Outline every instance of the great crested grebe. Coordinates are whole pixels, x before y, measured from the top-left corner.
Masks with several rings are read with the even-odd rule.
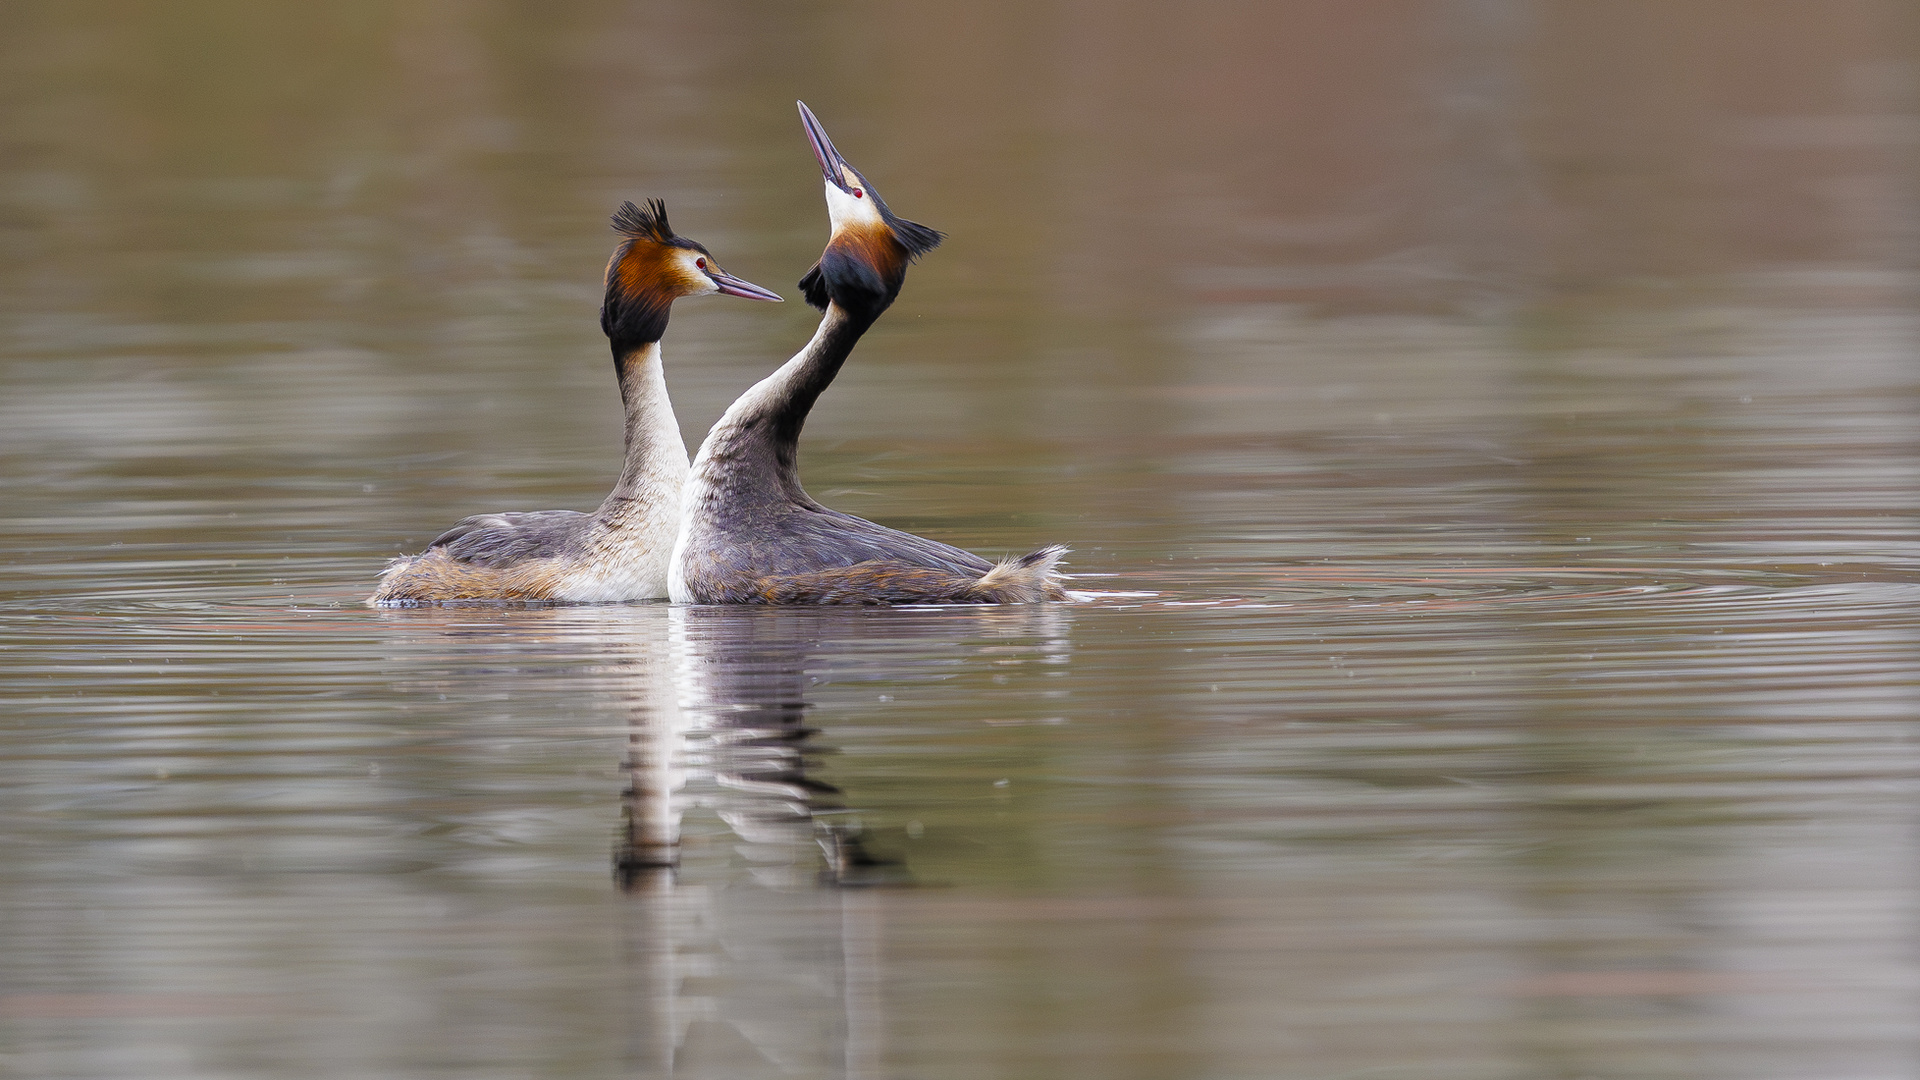
[[[777,303],[779,295],[722,271],[704,246],[674,234],[660,199],[642,208],[627,201],[611,219],[623,238],[607,265],[601,323],[610,343],[625,410],[625,464],[618,481],[599,509],[591,514],[568,510],[483,514],[464,519],[431,543],[424,553],[393,560],[368,603],[377,606],[406,606],[449,601],[521,601],[610,602],[667,596],[668,561],[675,538],[682,488],[689,471],[687,452],[665,387],[660,346],[674,299],[716,293]]]
[[[1054,567],[1067,550],[1057,545],[996,564],[972,553],[826,508],[805,494],[796,471],[797,441],[807,415],[863,334],[897,297],[910,261],[940,244],[943,234],[895,215],[864,177],[841,157],[812,113],[800,102],[802,122],[822,171],[833,232],[822,256],[799,283],[808,302],[826,313],[812,339],[798,354],[735,401],[701,444],[686,485],[681,521],[670,571],[670,596],[675,602],[769,604],[1009,603],[1068,599]]]

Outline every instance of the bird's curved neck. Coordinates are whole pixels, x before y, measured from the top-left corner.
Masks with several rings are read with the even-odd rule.
[[[697,467],[707,482],[734,491],[741,497],[781,497],[810,506],[811,502],[798,482],[797,443],[808,413],[820,394],[829,386],[861,337],[872,325],[878,314],[853,313],[831,303],[815,334],[805,347],[788,362],[743,394],[727,411],[702,446]]]
[[[620,477],[602,507],[602,515],[620,511],[636,501],[652,505],[670,488],[675,496],[688,471],[687,451],[666,388],[659,341],[651,341],[616,356],[616,366],[625,413],[625,461]]]

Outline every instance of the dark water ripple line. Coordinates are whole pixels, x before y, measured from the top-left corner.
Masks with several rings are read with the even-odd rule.
[[[1391,600],[1407,603],[1489,600],[1597,600],[1722,587],[1710,578],[1734,578],[1775,592],[1819,578],[1733,569],[1610,569],[1606,567],[1382,569],[1362,567],[1316,567],[1312,569],[1243,569],[1237,573],[1210,572],[1198,583],[1186,575],[1171,583],[1143,573],[1078,577],[1075,584],[1092,605],[1238,605],[1249,608],[1280,603],[1351,603]],[[285,591],[265,597],[256,586],[186,580],[146,580],[123,589],[55,592],[0,601],[0,614],[43,622],[133,619],[139,615],[186,615],[230,620],[250,612],[325,620],[335,626],[366,626],[362,590],[341,591],[337,579],[309,572],[266,587]],[[499,605],[472,603],[433,609],[441,617],[462,612],[479,623],[495,623],[521,607],[544,610],[546,605]],[[1257,600],[1246,595],[1248,583],[1283,591],[1284,600]],[[1913,582],[1909,574],[1873,575],[1890,585]],[[210,620],[201,630],[228,633],[228,624]],[[1594,588],[1624,577],[1646,579]],[[130,566],[121,577],[141,577]]]
[[[1196,654],[1155,666],[1176,690],[1211,687],[1192,708],[1238,714],[1278,699],[1281,708],[1373,710],[1378,715],[1419,715],[1443,708],[1523,712],[1526,700],[1628,694],[1613,706],[1702,711],[1704,722],[1723,722],[1732,710],[1805,711],[1824,698],[1839,713],[1894,706],[1913,685],[1913,638],[1920,587],[1906,582],[1850,582],[1771,587],[1756,584],[1549,586],[1531,594],[1276,603],[1233,599],[1114,596],[1051,611],[1075,649],[1071,708],[1097,707],[1136,692],[1125,666],[1173,647]],[[609,660],[580,633],[633,628],[665,615],[661,605],[588,609],[482,609],[396,613],[272,606],[228,597],[219,601],[9,617],[19,630],[8,695],[24,713],[163,723],[171,717],[239,717],[262,708],[291,708],[295,715],[355,715],[355,693],[391,694],[397,678],[438,687],[464,701],[482,700],[455,684],[481,674],[510,678],[530,708],[576,692],[581,670]],[[1030,612],[898,611],[810,613],[815,627],[828,633],[825,663],[836,680],[951,678],[985,659],[977,634],[998,618],[1019,634]],[[1105,632],[1106,621],[1148,615],[1157,637],[1134,638]],[[1450,573],[1423,568],[1408,576],[1377,570],[1370,576],[1423,583]],[[195,696],[176,687],[215,682],[225,697]],[[898,643],[871,640],[875,626],[908,632]],[[371,643],[388,659],[370,668],[356,655]],[[982,688],[982,700],[1028,694],[1018,688]],[[1484,621],[1505,610],[1523,617],[1508,627]],[[1552,573],[1607,580],[1584,569],[1552,568]],[[1310,575],[1353,575],[1347,568],[1316,568]],[[1327,650],[1344,655],[1338,665],[1314,657]],[[1475,569],[1464,576],[1476,582],[1498,572]],[[869,635],[849,640],[835,631],[855,628]],[[1544,652],[1538,633],[1561,637]],[[153,653],[184,663],[154,665]]]

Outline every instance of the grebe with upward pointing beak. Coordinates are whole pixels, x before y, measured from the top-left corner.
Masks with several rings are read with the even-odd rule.
[[[625,202],[612,219],[623,239],[607,265],[601,323],[611,345],[625,411],[625,464],[614,489],[592,514],[568,510],[496,513],[466,518],[431,543],[424,553],[395,559],[384,572],[370,605],[406,606],[453,601],[611,602],[667,596],[667,571],[688,467],[687,453],[664,382],[660,345],[674,299],[715,293],[778,302],[779,295],[722,271],[702,245],[674,234],[661,201],[652,199],[644,209]]]
[[[937,604],[1029,602],[1068,599],[1054,568],[1067,549],[1055,546],[996,564],[958,548],[881,526],[822,506],[804,492],[797,473],[797,441],[810,407],[831,382],[859,339],[898,296],[909,262],[939,244],[943,234],[895,215],[860,173],[841,157],[810,110],[800,102],[800,115],[823,174],[833,233],[819,261],[799,283],[809,303],[826,312],[814,337],[800,353],[733,403],[700,446],[685,491],[680,528],[670,571],[670,596],[676,602],[754,604]]]

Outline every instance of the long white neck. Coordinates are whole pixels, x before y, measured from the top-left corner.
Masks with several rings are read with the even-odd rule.
[[[666,596],[668,565],[677,528],[681,494],[689,471],[687,452],[666,389],[659,343],[652,341],[617,360],[625,416],[625,462],[618,481],[592,519],[588,536],[590,568],[571,584],[563,599],[589,601],[615,601]]]
[[[678,497],[689,470],[687,451],[666,388],[660,344],[652,341],[619,360],[618,371],[625,414],[625,459],[622,473],[601,509],[600,516],[623,511],[628,503],[645,504],[671,516],[677,514]],[[667,496],[664,502],[655,496]]]
[[[809,411],[821,393],[827,388],[872,320],[851,315],[835,304],[830,304],[811,340],[794,357],[742,394],[727,410],[702,443],[693,466],[694,476],[703,485],[724,485],[732,499],[781,498],[810,504],[798,480],[797,442]]]
[[[808,412],[841,368],[852,348],[872,323],[872,319],[855,319],[836,304],[828,304],[828,311],[820,319],[820,326],[797,354],[735,399],[701,444],[701,459],[707,459],[725,443],[746,441],[791,444],[798,441]]]
[[[686,483],[669,580],[670,595],[678,603],[692,598],[685,579],[685,563],[689,549],[719,534],[750,529],[755,519],[797,508],[820,509],[801,487],[797,467],[797,442],[809,409],[836,374],[873,319],[851,314],[831,303],[813,338],[797,355],[741,395],[717,422],[700,447]]]

